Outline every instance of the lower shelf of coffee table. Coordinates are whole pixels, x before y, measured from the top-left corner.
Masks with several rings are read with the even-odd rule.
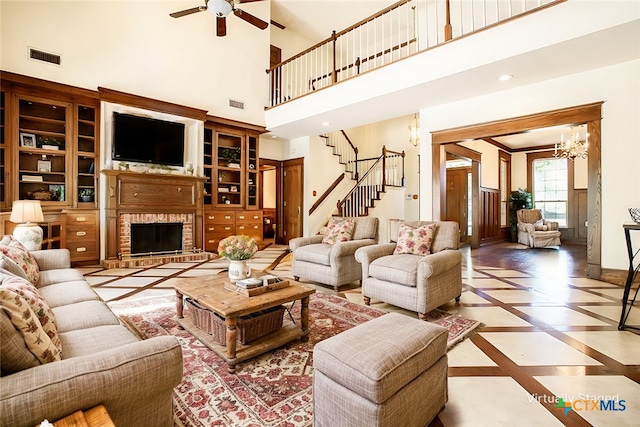
[[[195,337],[206,346],[218,354],[229,365],[234,366],[239,363],[257,356],[302,337],[308,335],[309,331],[302,331],[301,327],[288,320],[285,319],[281,328],[256,340],[246,344],[236,343],[236,358],[228,358],[226,345],[222,345],[215,341],[211,335],[199,328],[187,317],[181,318],[175,317],[176,322]]]

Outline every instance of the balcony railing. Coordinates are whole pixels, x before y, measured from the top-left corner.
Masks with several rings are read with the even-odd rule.
[[[402,0],[342,31],[335,32],[328,38],[267,70],[270,76],[270,94],[269,107],[273,107],[308,94],[435,47],[447,42],[527,14],[561,3],[567,0]]]

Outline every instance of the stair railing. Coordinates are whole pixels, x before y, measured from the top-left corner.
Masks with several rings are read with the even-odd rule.
[[[561,3],[566,0],[416,0],[402,0],[341,31],[334,31],[328,38],[268,69],[270,85],[270,96],[268,108],[296,99],[314,91],[329,87],[340,82],[454,40]]]
[[[404,159],[405,153],[387,150],[383,145],[381,156],[375,159],[370,167],[358,181],[345,197],[337,203],[338,212],[343,216],[355,217],[368,215],[369,208],[373,208],[375,204],[375,200],[380,200],[381,194],[385,192],[386,186],[403,186],[405,178],[404,173]],[[371,159],[363,159],[367,161]]]
[[[345,172],[350,173],[351,175],[351,179],[358,179],[358,171],[359,167],[358,156],[358,149],[351,141],[343,129],[339,131],[333,132],[326,135],[322,135],[326,140],[326,145],[333,148],[333,154],[339,157],[339,162],[345,166]]]

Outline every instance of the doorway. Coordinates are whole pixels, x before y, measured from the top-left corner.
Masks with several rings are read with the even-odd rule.
[[[470,205],[470,181],[471,167],[462,167],[460,168],[448,168],[446,172],[446,215],[444,219],[458,222],[460,231],[460,242],[465,243],[471,233],[469,225],[471,220]]]
[[[433,172],[433,218],[443,218],[446,214],[446,174],[445,163],[447,147],[462,141],[480,139],[512,134],[553,126],[586,123],[589,135],[588,158],[588,185],[586,197],[587,211],[587,267],[586,276],[593,279],[600,279],[602,274],[601,263],[602,238],[601,233],[602,203],[601,130],[602,102],[589,104],[485,123],[432,132],[433,156],[432,160]],[[478,221],[474,220],[474,235]],[[474,212],[476,211],[474,193]]]
[[[282,244],[288,244],[291,239],[302,236],[303,232],[303,218],[302,214],[303,200],[303,192],[304,188],[303,183],[303,158],[295,159],[283,161],[283,184],[282,188],[283,194],[283,227]]]

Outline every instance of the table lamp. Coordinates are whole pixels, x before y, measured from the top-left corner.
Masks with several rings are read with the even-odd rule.
[[[18,224],[13,231],[14,238],[24,245],[28,251],[40,250],[43,238],[43,232],[41,228],[37,223],[45,221],[39,200],[18,200],[13,202],[10,221]]]

